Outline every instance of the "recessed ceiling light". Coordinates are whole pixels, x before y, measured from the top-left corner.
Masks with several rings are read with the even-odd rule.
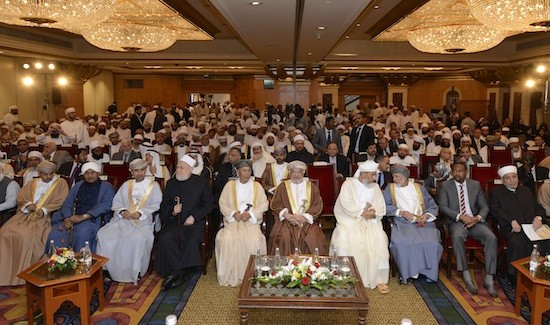
[[[342,66],[341,69],[344,70],[356,70],[359,68],[356,66]]]
[[[336,56],[349,57],[355,56],[358,56],[358,54],[352,53],[337,53],[332,55]]]
[[[351,37],[348,35],[346,35],[345,38],[348,39]]]
[[[424,67],[424,70],[429,71],[436,71],[443,70],[443,67]]]
[[[310,56],[313,54],[310,52],[308,52],[307,55]]]
[[[195,70],[201,69],[204,67],[202,66],[185,66],[185,68],[190,69],[197,69]]]
[[[147,69],[159,69],[163,67],[160,65],[145,65],[144,68]]]
[[[233,70],[236,69],[238,70],[243,69],[245,68],[242,66],[231,66],[228,68]]]
[[[375,9],[379,9],[379,5],[375,5],[374,8]]]
[[[280,62],[280,58],[277,58],[277,62]]]
[[[249,3],[249,4],[253,6],[257,6],[263,4],[261,1],[253,1]]]
[[[319,26],[318,29],[320,30],[324,30],[325,28],[325,26]]]
[[[359,23],[357,23],[356,26],[359,27],[362,25]]]
[[[400,68],[402,67],[382,67],[383,70],[393,71],[398,70],[402,69]]]

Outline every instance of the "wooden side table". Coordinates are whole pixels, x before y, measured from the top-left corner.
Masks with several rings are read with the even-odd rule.
[[[90,304],[95,289],[98,290],[99,311],[103,310],[104,306],[103,274],[102,267],[109,259],[95,254],[94,254],[91,268],[87,272],[81,264],[74,270],[62,273],[52,272],[48,272],[48,267],[44,260],[36,263],[19,274],[18,276],[26,281],[27,308],[28,324],[34,324],[34,312],[37,307],[42,311],[45,325],[54,324],[54,314],[59,308],[64,301],[69,300],[76,306],[80,308],[81,324],[86,325],[90,323]]]
[[[534,325],[542,324],[542,317],[543,313],[550,309],[550,281],[545,280],[537,277],[532,277],[529,271],[529,265],[530,257],[526,257],[512,262],[512,264],[517,270],[517,284],[516,291],[515,312],[519,317],[521,306],[521,298],[523,294],[526,294],[531,306],[531,324]]]

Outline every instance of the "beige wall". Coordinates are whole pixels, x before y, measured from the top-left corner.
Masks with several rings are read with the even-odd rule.
[[[448,79],[432,79],[421,79],[411,85],[408,90],[408,105],[414,105],[426,109],[441,108],[445,102],[443,101],[447,90],[453,87],[461,94],[461,100],[482,100],[486,98],[486,94],[487,88],[481,83],[475,80],[467,78],[461,79],[452,78]]]
[[[84,114],[87,115],[92,115],[97,114],[101,116],[114,101],[114,81],[112,72],[108,71],[103,71],[102,73],[88,80],[83,86]],[[119,107],[119,110],[123,110],[128,106]]]

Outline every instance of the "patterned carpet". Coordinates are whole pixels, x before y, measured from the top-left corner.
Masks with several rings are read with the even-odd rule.
[[[489,296],[483,286],[483,272],[479,268],[471,271],[474,280],[480,289],[478,295],[472,295],[465,291],[463,279],[454,271],[449,279],[441,271],[439,283],[428,283],[422,278],[408,285],[400,285],[396,278],[390,278],[390,294],[383,295],[374,290],[367,290],[370,301],[370,308],[367,317],[367,324],[399,324],[402,318],[411,318],[414,324],[526,324],[530,319],[529,303],[523,298],[522,317],[514,315],[515,292],[506,279],[499,279],[497,286],[500,295],[497,299]],[[181,314],[179,324],[239,324],[239,314],[236,307],[238,288],[222,287],[217,284],[214,261],[210,261],[207,276],[201,276],[199,269],[193,273],[187,283],[166,293],[160,292],[161,280],[159,276],[152,274],[142,279],[137,285],[113,283],[108,288],[106,296],[106,308],[101,312],[94,312],[91,324],[111,325],[142,324],[163,324],[167,314]],[[348,324],[357,322],[357,313],[353,311],[310,311],[254,310],[250,311],[250,324],[285,324],[318,323]],[[26,303],[24,286],[8,288],[0,288],[0,324],[26,324]],[[56,314],[56,324],[80,324],[78,310],[67,303]],[[542,324],[550,325],[550,315],[546,313]],[[42,324],[41,313],[34,316],[38,324]],[[97,301],[92,301],[93,312],[97,307]],[[392,312],[387,312],[390,305]]]

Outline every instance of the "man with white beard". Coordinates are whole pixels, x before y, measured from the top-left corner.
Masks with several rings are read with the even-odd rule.
[[[179,286],[185,282],[187,272],[192,268],[202,265],[200,250],[200,245],[203,239],[207,216],[214,207],[214,200],[211,189],[206,178],[192,174],[196,161],[188,155],[184,155],[178,162],[176,169],[175,177],[166,182],[166,186],[161,208],[161,218],[163,226],[158,235],[158,242],[155,269],[165,280],[162,287],[163,291]]]
[[[275,162],[275,159],[268,153],[264,150],[261,142],[257,141],[252,146],[252,157],[251,159],[253,164],[252,167],[253,171],[253,175],[257,178],[261,178],[266,168],[266,164]]]

